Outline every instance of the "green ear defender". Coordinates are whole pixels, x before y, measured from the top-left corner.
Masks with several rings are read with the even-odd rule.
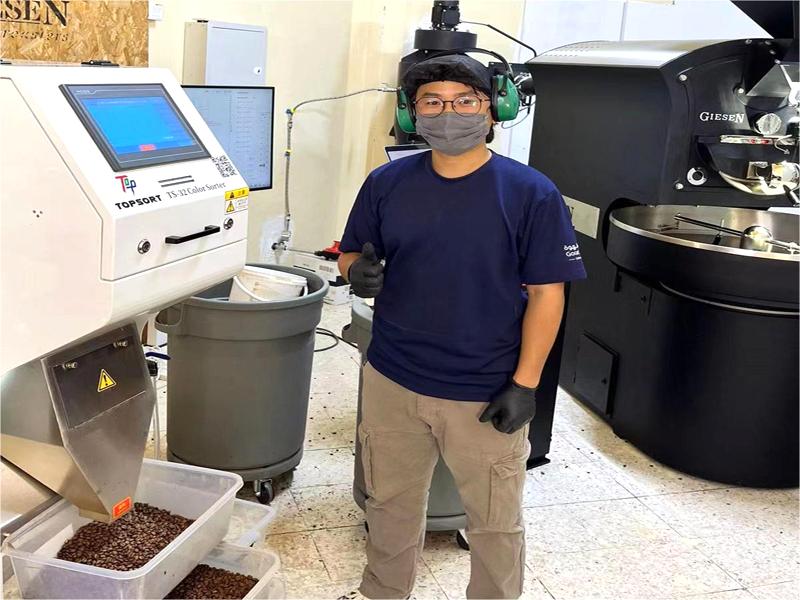
[[[402,131],[409,134],[416,132],[415,121],[413,114],[413,109],[405,91],[401,89],[397,89],[397,96],[396,119],[399,126]]]
[[[492,76],[491,112],[492,116],[495,122],[513,121],[518,116],[520,104],[519,93],[511,78],[508,73]]]

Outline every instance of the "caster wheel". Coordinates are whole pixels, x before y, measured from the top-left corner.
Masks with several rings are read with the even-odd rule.
[[[470,547],[464,532],[462,530],[458,530],[456,536],[456,541],[459,547],[465,551],[469,551]]]
[[[260,503],[265,504],[270,504],[274,498],[274,490],[273,485],[271,480],[264,480],[259,482],[259,486],[256,495]]]

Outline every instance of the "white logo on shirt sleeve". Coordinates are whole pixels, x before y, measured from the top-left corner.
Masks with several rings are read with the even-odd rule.
[[[578,244],[573,244],[569,245],[564,245],[563,248],[565,255],[569,261],[577,261],[582,260]]]

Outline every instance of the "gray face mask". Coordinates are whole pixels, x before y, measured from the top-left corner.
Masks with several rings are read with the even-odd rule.
[[[433,149],[451,156],[462,154],[484,141],[490,129],[490,125],[486,114],[466,115],[460,115],[454,112],[445,112],[435,117],[417,115],[416,120],[416,130],[428,143]]]

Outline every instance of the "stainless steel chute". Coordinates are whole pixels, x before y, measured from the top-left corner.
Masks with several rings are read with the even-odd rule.
[[[155,401],[155,393],[150,380],[135,324],[130,324],[68,349],[25,364],[7,373],[2,380],[2,453],[4,458],[78,506],[84,516],[109,522],[131,509]]]

